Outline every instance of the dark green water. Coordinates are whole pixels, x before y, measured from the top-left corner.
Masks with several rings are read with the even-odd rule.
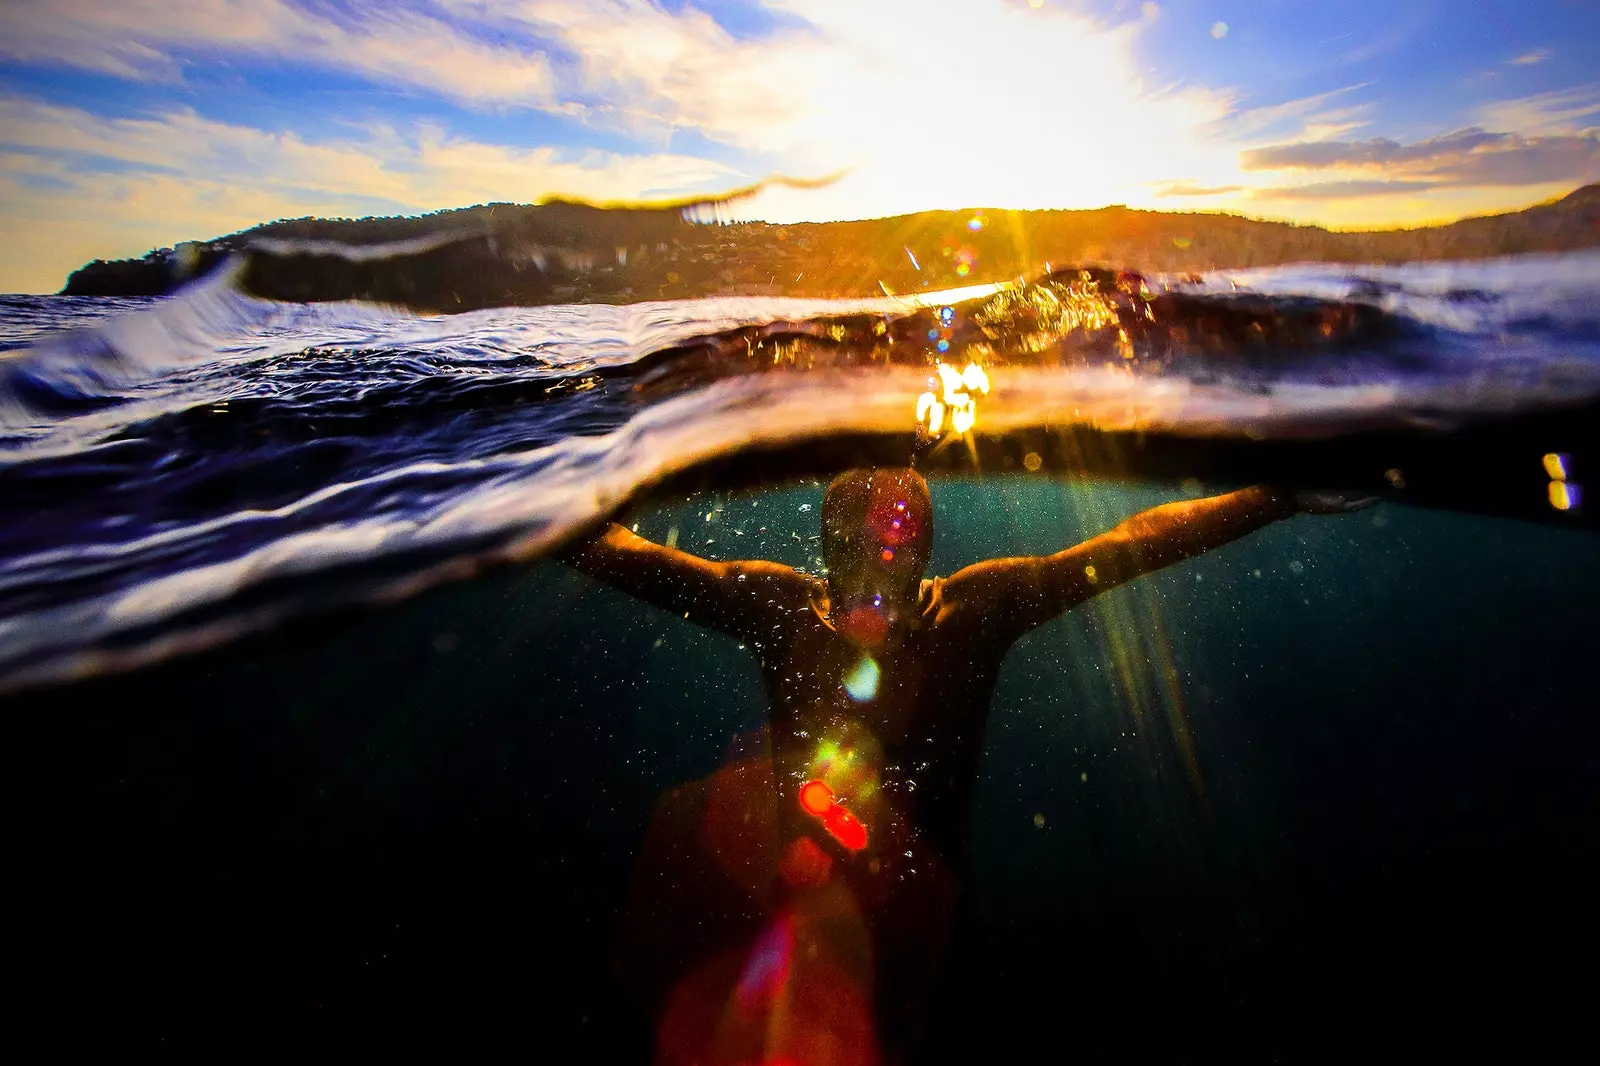
[[[959,1058],[1010,1042],[1182,1041],[1174,1031],[1117,1029],[1142,1017],[1216,1026],[1316,1011],[1317,989],[1413,987],[1494,989],[1535,960],[1584,960],[1600,948],[1600,737],[1594,679],[1600,563],[1592,533],[1386,505],[1347,516],[1293,518],[1228,547],[1115,590],[1030,635],[1011,652],[994,697],[973,820],[967,911],[949,958],[936,1057]],[[647,1057],[651,1030],[616,978],[619,929],[651,808],[665,790],[716,771],[736,734],[760,726],[765,701],[755,661],[732,640],[645,606],[550,562],[373,611],[344,615],[128,676],[10,697],[12,778],[24,782],[25,912],[52,944],[33,971],[47,988],[103,991],[130,1044],[192,1041],[209,1023],[276,1024],[279,1034],[372,1026],[390,1039],[447,1012],[527,1029],[531,1047],[573,1038],[597,1061]],[[1071,484],[1024,477],[934,481],[936,574],[991,556],[1054,551],[1198,487]],[[747,497],[702,496],[629,516],[642,533],[713,558],[759,557],[812,566],[821,487],[801,487]]]

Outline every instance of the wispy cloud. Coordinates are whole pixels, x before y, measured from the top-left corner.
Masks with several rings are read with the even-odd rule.
[[[1385,140],[1280,146],[1246,154],[1244,165],[1251,170],[1300,170],[1381,171],[1409,181],[1428,180],[1460,186],[1532,186],[1558,182],[1581,183],[1600,180],[1600,132],[1531,138],[1513,134],[1491,134],[1477,129],[1407,145]]]
[[[1381,197],[1415,194],[1439,187],[1440,182],[1432,181],[1345,180],[1341,181],[1319,182],[1301,185],[1269,187],[1255,191],[1252,198],[1266,200],[1346,200],[1354,198]]]
[[[1600,82],[1582,85],[1488,104],[1478,109],[1474,117],[1477,123],[1486,128],[1526,134],[1551,133],[1573,133],[1593,125],[1600,112]]]
[[[77,109],[16,97],[0,97],[0,227],[8,238],[0,250],[0,289],[40,291],[57,288],[69,270],[90,258],[135,255],[182,240],[211,237],[279,217],[412,213],[493,200],[531,201],[554,193],[620,200],[727,187],[748,178],[725,164],[673,154],[624,155],[611,152],[509,147],[452,136],[441,129],[374,127],[341,141],[323,141],[213,121],[181,109],[130,119],[109,119]]]
[[[224,55],[263,57],[359,74],[382,83],[426,88],[466,102],[521,103],[546,107],[554,101],[555,82],[546,56],[523,45],[484,40],[439,17],[397,7],[358,13],[330,7],[305,8],[283,0],[126,0],[115,4],[84,0],[53,0],[49,4],[13,3],[0,5],[0,56],[16,61],[70,66],[137,80],[180,81],[188,64]]]
[[[113,5],[90,0],[59,0],[49,4],[7,4],[0,8],[0,56],[22,62],[64,65],[139,80],[180,81],[191,65],[229,56],[315,66],[384,84],[423,89],[464,105],[526,106],[632,132],[691,127],[732,144],[762,147],[804,112],[808,92],[839,56],[813,34],[792,28],[767,41],[740,41],[692,5],[671,12],[651,0],[440,0],[424,10],[398,6],[359,9],[268,0],[131,0]]]
[[[1511,135],[1469,128],[1410,144],[1402,144],[1389,138],[1378,138],[1362,141],[1330,141],[1294,143],[1249,150],[1242,154],[1241,163],[1245,170],[1398,167],[1413,165],[1429,166],[1457,160],[1479,149],[1504,146],[1513,139]]]
[[[1551,51],[1544,49],[1538,49],[1523,54],[1506,61],[1508,65],[1517,66],[1528,66],[1540,64],[1551,57]]]
[[[796,123],[805,120],[819,80],[836,71],[840,60],[835,48],[816,33],[792,26],[764,40],[742,40],[729,33],[707,14],[690,5],[672,12],[649,0],[442,0],[445,9],[458,19],[523,40],[541,43],[551,56],[561,111],[592,124],[647,136],[661,130],[692,129],[720,142],[760,150],[782,150]]]
[[[1408,10],[1400,9],[1396,17],[1380,28],[1373,27],[1374,32],[1369,37],[1364,30],[1365,39],[1360,43],[1345,49],[1328,65],[1336,68],[1362,65],[1400,50],[1419,34],[1425,32],[1431,15],[1426,5],[1418,5]],[[1326,40],[1337,40],[1342,38],[1335,37]]]
[[[1482,124],[1407,143],[1391,139],[1300,141],[1250,149],[1240,155],[1244,170],[1316,172],[1325,178],[1313,186],[1275,186],[1260,193],[1281,198],[1298,197],[1293,188],[1316,189],[1303,195],[1319,198],[1337,194],[1366,197],[1444,186],[1462,188],[1542,186],[1600,180],[1600,128],[1582,122],[1600,112],[1600,86],[1584,86],[1486,105],[1476,113]]]
[[[1258,142],[1264,138],[1307,140],[1320,140],[1350,132],[1365,125],[1371,114],[1371,104],[1351,102],[1350,95],[1369,87],[1369,83],[1355,83],[1332,90],[1272,104],[1231,110],[1215,123],[1214,134],[1240,144]]]
[[[1162,198],[1187,197],[1216,197],[1240,192],[1247,189],[1246,185],[1234,184],[1207,186],[1196,182],[1179,180],[1155,183],[1155,195]]]
[[[668,154],[631,156],[593,150],[564,150],[551,147],[519,148],[474,142],[425,125],[406,131],[378,125],[345,140],[323,141],[206,119],[184,108],[137,118],[107,118],[76,109],[18,97],[0,97],[0,143],[19,153],[61,162],[69,173],[93,177],[103,172],[169,174],[194,180],[213,179],[247,187],[307,190],[319,198],[354,198],[416,210],[432,210],[444,195],[469,202],[510,197],[529,200],[556,193],[587,193],[597,199],[638,198],[650,190],[687,188],[741,176],[738,171],[717,162]]]

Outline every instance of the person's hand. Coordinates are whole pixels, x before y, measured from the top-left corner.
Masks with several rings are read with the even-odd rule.
[[[1295,507],[1299,513],[1324,515],[1349,513],[1367,508],[1380,502],[1378,497],[1353,492],[1334,490],[1296,490],[1294,494]]]

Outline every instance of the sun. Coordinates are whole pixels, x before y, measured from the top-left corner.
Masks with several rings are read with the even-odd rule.
[[[1215,185],[1240,183],[1236,149],[1211,132],[1232,106],[1226,95],[1207,90],[1149,86],[1139,72],[1135,51],[1142,22],[1106,27],[1077,15],[1019,4],[927,5],[888,23],[878,13],[849,17],[827,4],[816,15],[846,61],[827,66],[808,88],[804,114],[793,123],[791,164],[818,173],[844,169],[846,177],[822,192],[800,193],[783,190],[756,198],[746,213],[773,221],[880,216],[927,209],[1096,207],[1114,203],[1157,207],[1160,184],[1177,178]]]

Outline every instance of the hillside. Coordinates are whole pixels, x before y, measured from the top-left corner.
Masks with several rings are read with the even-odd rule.
[[[67,279],[65,295],[160,295],[211,269],[232,254],[247,256],[244,285],[257,295],[284,300],[370,299],[441,311],[560,302],[613,302],[733,294],[852,296],[931,289],[1038,274],[1050,264],[1091,264],[1146,271],[1198,272],[1300,261],[1391,262],[1563,251],[1600,245],[1600,185],[1590,185],[1559,200],[1516,212],[1412,230],[1343,232],[1215,214],[1175,214],[1111,207],[1095,210],[930,212],[865,221],[776,225],[764,223],[699,224],[674,207],[602,208],[563,202],[534,205],[491,204],[416,217],[282,220],[228,236],[154,251],[140,259],[89,263]]]

